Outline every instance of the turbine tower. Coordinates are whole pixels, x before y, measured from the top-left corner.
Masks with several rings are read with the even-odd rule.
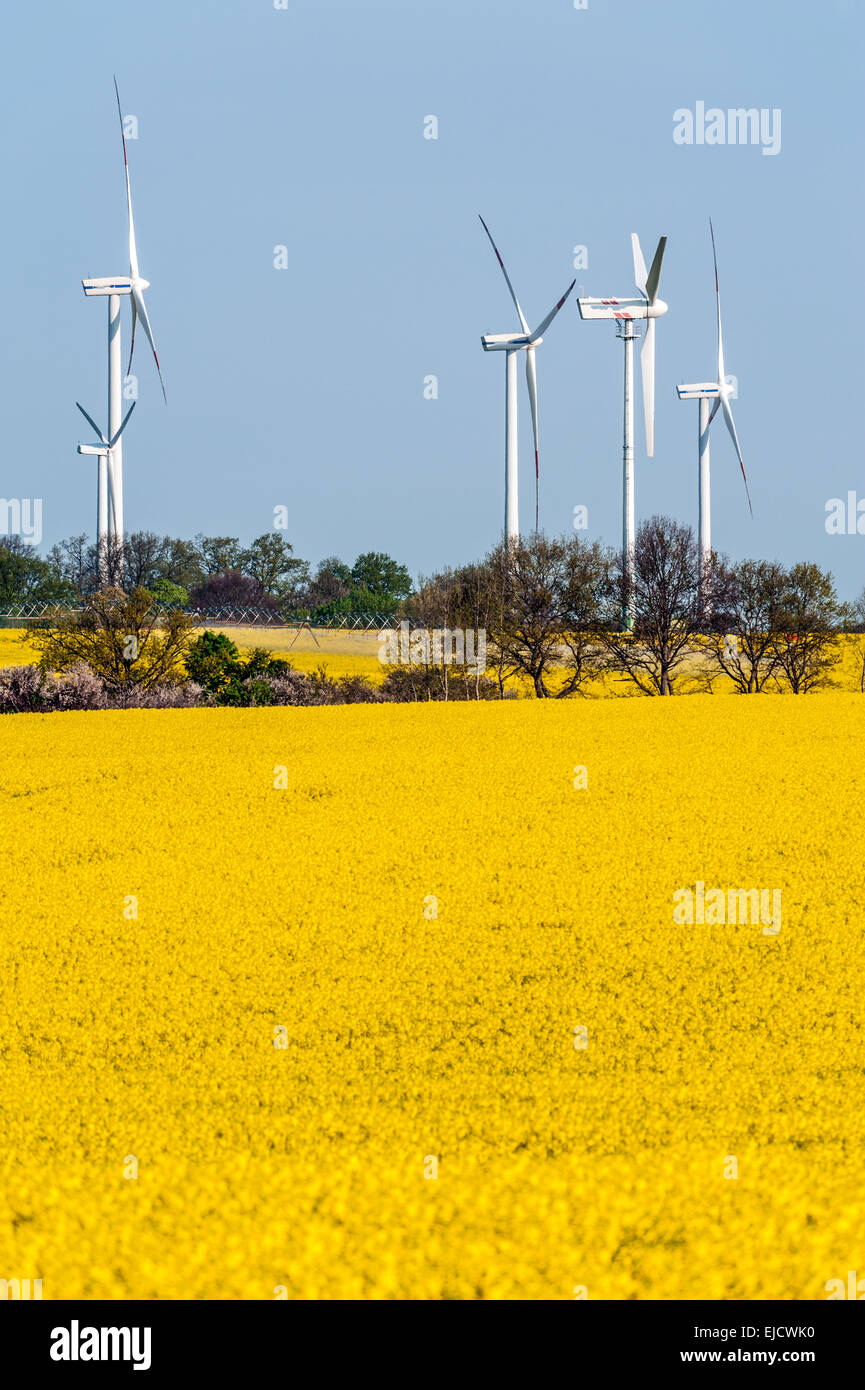
[[[723,346],[719,285],[714,230],[710,218],[710,231],[712,240],[717,308],[718,354],[717,381],[678,385],[677,392],[680,400],[698,399],[699,403],[698,428],[698,516],[701,571],[701,593],[712,555],[711,536],[710,459],[709,435],[710,425],[721,408],[736,451],[744,482],[751,516],[753,512],[745,469],[730,402],[738,396],[734,379],[726,375]],[[709,400],[715,401],[710,411]]]
[[[137,320],[140,316],[152,349],[164,398],[165,390],[143,294],[150,283],[140,276],[135,238],[127,152],[119,94],[116,78],[114,82],[123,148],[128,212],[130,273],[128,277],[119,276],[84,279],[82,285],[86,297],[108,297],[108,439],[117,442],[109,446],[107,458],[107,516],[108,534],[118,542],[122,542],[124,533],[123,499],[122,448],[120,436],[125,423],[122,419],[122,387],[123,383],[120,324],[120,296],[130,296],[132,305],[132,335],[127,376],[131,368]]]
[[[506,352],[505,463],[505,516],[504,531],[507,542],[519,540],[518,499],[517,363],[517,352],[526,351],[526,375],[533,425],[535,456],[536,486],[535,532],[539,522],[539,430],[536,351],[543,341],[542,336],[565,304],[575,285],[575,280],[535,331],[531,332],[516,295],[505,265],[486,223],[481,216],[481,221],[497,258],[519,317],[522,332],[515,334],[482,335],[482,346],[486,352],[501,351]]]
[[[623,493],[623,562],[629,599],[625,622],[629,629],[633,627],[633,567],[635,524],[634,467],[633,350],[634,341],[639,337],[633,320],[646,319],[647,325],[641,355],[641,364],[647,456],[654,457],[655,320],[667,312],[668,305],[657,296],[667,237],[660,238],[651,267],[648,273],[637,233],[631,233],[636,287],[640,296],[622,299],[586,297],[577,300],[581,317],[585,320],[612,319],[618,323],[617,336],[625,345],[624,392]]]

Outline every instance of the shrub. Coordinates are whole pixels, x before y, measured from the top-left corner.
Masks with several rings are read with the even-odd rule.
[[[66,672],[83,661],[103,682],[106,690],[118,692],[132,688],[145,688],[182,679],[182,661],[190,641],[192,622],[188,616],[177,611],[158,615],[148,590],[138,587],[130,596],[117,589],[108,588],[94,594],[81,611],[56,612],[49,616],[44,627],[34,626],[29,630],[29,640],[39,653],[43,671]]]
[[[206,630],[190,645],[185,658],[185,666],[188,677],[215,696],[238,676],[242,668],[242,664],[238,647],[225,634]]]
[[[139,708],[189,708],[203,704],[205,693],[200,685],[189,681],[182,685],[166,682],[145,688],[131,687],[119,690],[107,688],[106,683],[82,661],[59,675],[43,672],[37,665],[0,669],[0,713],[42,712]]]
[[[497,700],[503,698],[516,698],[516,691],[508,690],[501,692],[497,681],[485,676],[477,676],[463,666],[440,667],[419,665],[408,667],[402,666],[389,668],[380,688],[383,697],[396,702],[433,701]]]
[[[102,680],[83,662],[79,662],[65,673],[61,679],[51,678],[54,685],[54,708],[58,710],[89,710],[110,708],[110,704]]]
[[[41,671],[39,667],[30,665],[4,668],[0,672],[0,713],[14,713],[43,711],[52,708],[51,678]]]

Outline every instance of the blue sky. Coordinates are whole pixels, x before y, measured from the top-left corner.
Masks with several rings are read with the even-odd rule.
[[[865,536],[826,534],[826,501],[865,489],[859,421],[862,186],[862,12],[852,1],[592,0],[579,12],[570,0],[393,0],[389,3],[245,0],[47,3],[6,9],[0,62],[5,196],[2,374],[6,405],[0,493],[44,500],[44,543],[94,527],[95,467],[74,452],[87,433],[74,401],[105,416],[105,303],[84,299],[80,278],[128,271],[122,161],[111,80],[116,71],[124,109],[139,119],[139,140],[129,142],[139,253],[168,394],[166,409],[143,337],[135,349],[141,399],[125,440],[126,527],[176,534],[261,534],[286,504],[291,542],[304,559],[383,548],[418,573],[480,556],[502,528],[504,360],[482,352],[479,335],[514,328],[514,311],[476,214],[490,222],[530,321],[539,321],[575,274],[586,294],[631,294],[630,231],[638,230],[648,260],[661,233],[670,238],[660,293],[671,308],[658,327],[656,451],[647,461],[637,412],[637,518],[662,510],[696,525],[696,405],[677,401],[676,382],[712,378],[716,353],[709,214],[717,229],[728,369],[740,379],[735,411],[755,507],[752,522],[729,437],[713,430],[713,543],[728,554],[815,560],[832,569],[847,597],[863,587]],[[570,301],[539,350],[542,527],[553,534],[569,530],[575,505],[588,506],[590,537],[620,540],[622,351],[611,324],[583,323]],[[781,109],[782,151],[771,158],[758,146],[676,146],[673,113],[697,105]],[[531,522],[534,486],[528,403],[520,372],[521,521]],[[576,245],[588,247],[588,268],[572,270]],[[438,400],[423,399],[426,376],[438,376]],[[439,139],[423,139],[426,116],[438,117]],[[288,247],[288,270],[273,268],[277,245]]]

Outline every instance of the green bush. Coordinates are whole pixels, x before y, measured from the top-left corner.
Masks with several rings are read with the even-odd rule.
[[[293,671],[290,664],[283,659],[274,657],[266,649],[255,648],[244,661],[235,643],[224,634],[206,630],[192,645],[186,658],[186,666],[189,676],[206,690],[218,705],[244,706],[273,703],[272,689],[265,678],[282,677]]]

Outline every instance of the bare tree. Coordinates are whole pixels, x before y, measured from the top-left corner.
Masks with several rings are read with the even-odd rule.
[[[69,584],[78,597],[82,597],[92,589],[95,578],[94,567],[94,548],[89,543],[85,533],[61,541],[55,544],[48,553],[48,561],[61,581]]]
[[[847,608],[839,601],[831,575],[812,563],[801,563],[792,567],[785,578],[778,629],[773,638],[773,650],[777,663],[776,678],[779,684],[785,681],[796,695],[836,685],[831,673],[840,659],[839,639],[845,619],[850,616]]]
[[[677,678],[691,652],[695,636],[705,625],[705,607],[714,612],[714,595],[700,592],[701,567],[699,551],[691,529],[665,516],[654,516],[638,528],[633,555],[633,584],[629,580],[623,554],[616,556],[610,567],[607,588],[607,622],[599,634],[614,668],[629,678],[645,695],[673,695]],[[630,608],[635,617],[632,632],[616,631],[619,616]],[[707,571],[710,584],[713,572]]]
[[[600,620],[600,604],[606,578],[608,558],[597,543],[589,543],[576,536],[553,540],[538,532],[528,540],[505,541],[493,550],[486,563],[490,573],[489,587],[497,598],[491,637],[508,670],[529,676],[537,698],[551,698],[553,693],[547,683],[555,666],[564,667],[567,679],[554,696],[560,699],[581,691],[587,680],[597,673],[597,630]]]
[[[706,633],[705,642],[712,664],[744,694],[761,693],[779,668],[775,642],[781,625],[782,602],[786,577],[783,567],[776,563],[756,560],[745,560],[732,566],[717,562],[713,570],[714,580],[713,591],[715,630]]]
[[[859,630],[865,633],[865,587],[851,608],[851,616]],[[865,638],[860,644],[861,667],[860,672],[860,692],[865,693]]]
[[[123,586],[129,593],[140,587],[150,590],[162,575],[162,566],[164,555],[164,540],[150,530],[130,533],[125,539],[123,547]]]

